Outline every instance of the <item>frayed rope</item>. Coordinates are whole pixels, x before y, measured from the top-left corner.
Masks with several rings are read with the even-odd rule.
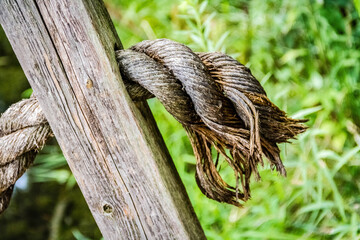
[[[302,123],[306,121],[291,119],[268,99],[263,88],[247,68],[229,56],[221,53],[195,53],[189,48],[182,44],[166,39],[152,40],[139,43],[127,50],[116,51],[116,56],[122,76],[130,96],[135,101],[141,101],[156,96],[169,113],[184,126],[192,145],[196,159],[196,180],[199,187],[206,196],[220,202],[224,202],[238,206],[250,198],[250,178],[253,173],[256,179],[261,179],[257,167],[259,163],[263,166],[263,156],[268,159],[272,167],[285,176],[286,172],[280,158],[280,151],[276,143],[286,142],[307,129]],[[35,98],[12,105],[0,119],[0,179],[2,183],[0,187],[0,213],[6,208],[11,195],[13,185],[34,160],[37,151],[42,148],[47,138],[51,135],[51,131]],[[219,172],[219,156],[221,156],[234,172],[236,183],[233,187],[223,179]],[[17,169],[16,175],[11,169]],[[9,167],[12,163],[16,167]]]

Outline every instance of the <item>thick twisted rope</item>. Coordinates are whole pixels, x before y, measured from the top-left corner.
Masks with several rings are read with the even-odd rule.
[[[0,118],[0,213],[6,209],[9,203],[13,189],[13,187],[17,179],[21,177],[34,161],[36,154],[44,145],[46,140],[52,133],[50,128],[45,118],[36,98],[30,98],[12,105]]]
[[[250,177],[254,173],[256,179],[260,178],[257,167],[259,163],[263,166],[263,155],[269,160],[272,167],[276,169],[281,175],[287,175],[280,158],[277,143],[286,142],[307,129],[303,124],[304,120],[295,120],[290,118],[270,101],[261,85],[252,75],[249,69],[242,65],[232,58],[222,53],[194,53],[186,46],[167,39],[160,39],[152,41],[144,41],[126,50],[116,51],[116,56],[122,76],[130,96],[135,101],[143,100],[156,96],[169,112],[183,125],[188,134],[197,160],[196,169],[196,179],[199,187],[206,196],[215,200],[241,206],[241,202],[250,199]],[[13,185],[34,160],[35,154],[44,144],[51,131],[34,97],[15,104],[7,110],[0,119],[0,160],[1,174],[0,202],[9,202]],[[219,158],[220,154],[235,173],[236,183],[233,187],[224,181],[219,172]],[[18,166],[17,175],[10,171],[10,163]],[[0,207],[0,212],[7,207],[3,203]],[[217,157],[212,156],[217,152]],[[18,119],[17,115],[23,116]],[[23,107],[28,105],[32,107]]]

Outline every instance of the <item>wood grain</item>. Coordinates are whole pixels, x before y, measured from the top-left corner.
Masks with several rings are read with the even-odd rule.
[[[117,35],[102,1],[94,0],[1,0],[0,5],[0,21],[45,114],[94,217],[105,239],[205,239],[203,231],[196,217],[183,185],[178,175],[149,109],[146,103],[141,103],[137,106],[130,100],[123,83],[115,60],[114,49],[121,49],[122,45]]]

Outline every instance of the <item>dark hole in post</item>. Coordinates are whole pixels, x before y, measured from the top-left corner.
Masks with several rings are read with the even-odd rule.
[[[104,204],[103,207],[103,211],[108,214],[112,213],[113,211],[113,207],[112,206],[108,204]]]

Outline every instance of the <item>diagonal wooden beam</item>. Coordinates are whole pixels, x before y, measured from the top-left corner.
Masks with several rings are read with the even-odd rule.
[[[0,0],[0,21],[45,114],[92,213],[105,239],[205,239],[203,231],[197,219],[185,190],[146,103],[136,105],[130,100],[123,83],[115,60],[114,49],[123,48],[102,1],[94,0]]]

